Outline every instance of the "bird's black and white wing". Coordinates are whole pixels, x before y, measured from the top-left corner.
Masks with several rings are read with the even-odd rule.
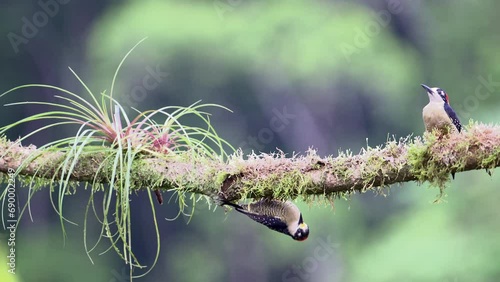
[[[461,124],[456,114],[449,104],[445,103],[444,106],[446,112],[451,120],[453,124],[460,133],[462,128]]]
[[[286,214],[290,209],[288,202],[284,202],[275,200],[264,199],[253,203],[243,205],[239,205],[227,202],[228,203],[224,203],[233,207],[238,211],[246,215],[253,220],[271,229],[291,236],[288,227],[287,220],[290,216]]]
[[[255,214],[250,212],[242,212],[246,215],[253,220],[261,224],[262,224],[271,229],[285,234],[290,235],[288,231],[288,227],[286,223],[280,218],[266,215]]]

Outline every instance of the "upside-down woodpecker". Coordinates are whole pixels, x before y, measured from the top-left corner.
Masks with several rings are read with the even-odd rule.
[[[228,205],[233,207],[238,211],[246,215],[253,220],[264,225],[273,230],[289,235],[295,240],[302,241],[307,239],[309,234],[309,228],[303,221],[302,214],[296,205],[289,201],[284,201],[265,199],[263,199],[253,203],[240,205],[232,203],[224,200],[221,205]]]

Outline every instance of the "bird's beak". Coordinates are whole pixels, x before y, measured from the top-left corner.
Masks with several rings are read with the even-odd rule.
[[[426,88],[427,93],[432,94],[433,94],[433,92],[431,88],[424,84],[421,84],[421,85],[425,90]]]

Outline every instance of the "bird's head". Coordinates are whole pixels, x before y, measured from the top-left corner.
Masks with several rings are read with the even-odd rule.
[[[303,241],[307,239],[309,235],[309,229],[308,225],[304,223],[302,219],[302,215],[300,215],[300,218],[298,226],[295,232],[292,236],[293,239],[299,241]]]
[[[309,235],[309,229],[307,225],[308,224],[303,223],[299,225],[295,233],[292,237],[295,240],[299,241],[303,241],[307,239]]]
[[[442,103],[443,102],[447,104],[449,104],[449,98],[447,93],[442,89],[437,87],[431,88],[424,84],[421,84],[421,85],[426,91],[429,97],[430,102],[438,102]]]

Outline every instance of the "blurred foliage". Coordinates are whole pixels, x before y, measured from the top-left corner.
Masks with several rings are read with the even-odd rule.
[[[91,66],[98,69],[93,73],[98,85],[104,85],[102,81],[116,65],[116,60],[107,58],[146,35],[150,38],[142,48],[143,53],[136,61],[136,69],[159,66],[169,74],[168,80],[152,91],[157,93],[158,100],[186,104],[191,102],[193,96],[225,103],[238,113],[259,104],[278,105],[292,93],[274,97],[265,93],[272,92],[295,92],[295,99],[299,99],[300,107],[308,107],[307,111],[314,110],[314,104],[325,101],[331,104],[332,109],[324,108],[319,114],[319,120],[329,120],[333,116],[344,121],[334,123],[330,133],[323,133],[323,138],[329,139],[344,134],[362,146],[364,142],[358,142],[367,135],[356,128],[368,126],[370,131],[380,132],[376,142],[381,142],[387,138],[386,123],[398,125],[392,121],[394,116],[403,115],[408,111],[403,107],[395,107],[389,112],[385,107],[388,103],[403,104],[408,102],[406,95],[396,95],[408,85],[423,80],[418,78],[417,57],[414,49],[397,41],[390,33],[381,31],[377,36],[360,35],[368,42],[356,48],[357,30],[365,30],[368,23],[376,23],[366,9],[347,3],[332,5],[326,3],[313,5],[305,1],[298,1],[284,5],[277,3],[249,3],[234,10],[225,12],[222,19],[210,1],[196,4],[176,1],[148,1],[129,5],[114,12],[111,16],[103,18],[91,41]],[[230,136],[239,144],[246,134],[245,125],[240,124],[232,129]],[[126,100],[134,97],[133,87],[139,83],[131,75],[130,85],[122,92]],[[266,123],[265,113],[257,110],[247,117],[258,124]],[[151,106],[154,101],[149,94],[140,107]],[[356,53],[346,53],[341,47],[346,44],[356,49]],[[272,141],[266,148],[272,149],[280,143]],[[387,121],[379,124],[372,122],[374,118]],[[306,144],[297,149],[304,150],[313,144]],[[324,153],[334,150],[338,146],[331,146]],[[141,79],[145,74],[135,74],[136,79]],[[246,125],[259,131],[260,126]]]
[[[500,37],[497,31],[500,2],[491,0],[480,1],[287,1],[148,1],[108,1],[70,2],[16,55],[7,41],[0,48],[3,65],[0,87],[7,89],[24,83],[43,82],[78,91],[78,82],[66,75],[68,64],[90,84],[93,91],[109,90],[110,77],[123,55],[142,37],[149,37],[133,54],[118,78],[117,98],[142,111],[168,105],[186,106],[200,99],[207,103],[218,103],[233,109],[235,113],[213,112],[212,123],[220,135],[245,150],[272,151],[277,147],[287,152],[304,152],[308,146],[315,146],[321,154],[336,154],[337,150],[350,148],[355,153],[368,143],[371,147],[384,142],[388,135],[402,136],[422,134],[421,108],[428,102],[420,83],[442,87],[450,94],[451,103],[465,124],[470,119],[499,123],[500,58],[497,54]],[[197,205],[191,223],[185,218],[171,222],[160,220],[162,247],[161,261],[145,281],[496,281],[500,279],[498,260],[500,253],[498,171],[491,178],[483,171],[459,173],[447,191],[447,204],[431,204],[438,192],[411,183],[389,188],[387,198],[368,193],[335,202],[333,210],[329,203],[300,207],[311,230],[310,239],[301,243],[261,227],[235,213],[224,214],[221,208],[212,213],[206,206]],[[58,217],[51,208],[46,195],[34,195],[35,224],[25,219],[19,231],[20,281],[40,281],[35,277],[50,277],[52,281],[89,281],[117,281],[123,267],[117,257],[98,257],[91,266],[78,236],[69,237],[64,248],[59,236]],[[140,257],[152,261],[155,247],[152,228],[143,192],[132,198],[132,224]],[[0,26],[1,33],[20,32],[22,16],[30,18],[40,7],[14,3],[0,13],[8,24]],[[263,132],[284,108],[294,116],[283,128],[264,138]],[[77,223],[85,202],[80,190],[65,208]],[[29,110],[6,108],[0,115],[4,121],[24,117]],[[159,218],[170,218],[177,213],[173,202],[158,206]],[[391,13],[386,25],[379,17],[395,2],[402,4],[398,13]],[[48,134],[33,140],[40,143],[56,138]],[[28,127],[11,135],[11,139],[33,130]],[[64,250],[47,253],[47,242],[54,248]],[[50,91],[25,95],[53,95]],[[324,242],[333,243],[329,253]],[[72,130],[53,134],[75,134]],[[256,137],[258,146],[248,141]]]

